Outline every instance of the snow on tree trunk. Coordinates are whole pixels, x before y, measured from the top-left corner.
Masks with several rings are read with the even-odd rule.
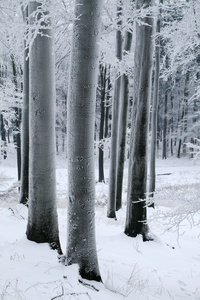
[[[110,91],[112,87],[110,77],[110,65],[108,65],[107,70],[107,88],[106,92],[105,107],[106,105],[105,110],[105,127],[104,134],[105,138],[108,138],[110,136],[109,131],[109,121],[110,105]]]
[[[123,181],[124,165],[125,157],[126,141],[127,119],[128,109],[129,87],[129,81],[128,76],[127,74],[123,74],[121,78],[121,97],[119,113],[118,135],[118,144],[117,148],[118,150],[118,154],[117,158],[118,158],[117,164],[116,193],[116,210],[120,209],[122,205],[122,191]],[[132,38],[132,32],[127,31],[125,35],[124,48],[124,55],[125,55],[129,52],[131,48]]]
[[[156,179],[156,156],[157,136],[157,118],[158,112],[159,92],[159,83],[160,63],[160,38],[158,35],[157,41],[156,39],[155,56],[155,67],[154,86],[153,101],[152,108],[151,129],[151,143],[150,164],[150,172],[149,191],[149,195],[153,197],[155,191]],[[159,34],[160,32],[160,19],[158,19],[157,22],[157,33]],[[154,207],[154,204],[152,203],[151,207]]]
[[[109,177],[109,193],[108,200],[107,217],[112,218],[116,218],[116,185],[117,167],[116,169],[117,163],[117,150],[118,128],[119,106],[120,101],[121,79],[120,73],[119,72],[116,76],[114,90],[114,94],[112,106],[112,111],[111,144],[111,154],[110,158]],[[119,1],[119,5],[117,8],[117,17],[119,18],[118,23],[119,28],[116,33],[116,56],[119,62],[121,61],[122,57],[122,38],[121,27],[122,21],[121,23],[120,17],[122,13],[122,1]]]
[[[22,124],[21,145],[21,177],[20,198],[20,203],[27,204],[29,190],[28,192],[29,170],[29,69],[28,48],[26,48],[26,41],[24,40],[24,56],[23,77],[23,99],[22,120]],[[24,23],[27,24],[28,12],[28,8],[27,6],[24,10],[23,6],[22,8]]]
[[[136,72],[134,76],[135,99],[134,100],[136,108],[133,112],[132,117],[130,145],[130,155],[129,164],[128,185],[127,208],[125,232],[128,236],[135,237],[139,234],[142,234],[144,242],[152,238],[148,235],[147,217],[146,212],[146,200],[145,202],[146,195],[147,173],[147,152],[148,138],[149,116],[149,104],[151,88],[152,59],[153,53],[153,43],[152,39],[153,27],[153,18],[148,15],[141,20],[145,23],[138,24],[136,21],[136,32],[135,55],[135,66]],[[137,1],[136,0],[137,8],[141,8],[142,5],[148,6],[152,5],[153,1],[147,0]]]
[[[101,20],[101,11],[102,1],[94,0],[75,0],[75,15],[70,73],[70,81],[68,99],[68,121],[67,125],[68,133],[68,222],[66,258],[65,264],[68,265],[75,263],[79,264],[79,271],[81,276],[90,280],[100,281],[101,279],[98,265],[95,234],[95,184],[94,161],[94,135],[95,115],[96,89],[98,70],[98,66],[99,48],[98,44],[100,36]]]
[[[104,175],[104,147],[103,143],[104,133],[105,115],[105,107],[106,89],[106,82],[107,70],[107,66],[105,65],[104,67],[101,63],[100,68],[100,111],[100,117],[99,136],[99,177],[98,181],[101,182],[105,182]]]
[[[41,18],[45,16],[46,20],[41,23],[42,27],[37,34],[31,46],[30,51],[29,63],[30,71],[30,117],[29,128],[30,136],[29,171],[29,209],[28,214],[27,239],[40,243],[48,242],[52,249],[57,249],[60,254],[61,252],[58,233],[58,224],[56,202],[56,189],[55,166],[55,91],[54,68],[53,42],[52,31],[50,28],[50,22],[47,11],[43,11],[41,4],[32,0],[29,4],[29,15],[37,11],[36,16],[37,20],[33,16],[30,21],[32,25],[36,21],[40,22]],[[47,0],[46,4],[50,4]]]

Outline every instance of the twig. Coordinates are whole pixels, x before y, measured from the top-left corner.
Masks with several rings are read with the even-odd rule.
[[[82,284],[89,287],[93,288],[95,291],[99,292],[99,290],[93,285],[87,283],[79,279],[78,281]]]
[[[90,300],[91,298],[90,296],[87,291],[85,294],[84,292],[76,293],[77,292],[74,292],[70,293],[66,293],[65,295],[68,296],[76,296],[83,295],[87,295]],[[64,296],[64,293],[63,294],[56,296],[50,299],[53,300],[60,297]],[[63,287],[62,288],[63,290]]]
[[[62,285],[61,289],[62,287],[62,293],[59,295],[52,298],[51,299],[51,300],[55,300],[54,299],[62,297],[64,294],[64,290]]]

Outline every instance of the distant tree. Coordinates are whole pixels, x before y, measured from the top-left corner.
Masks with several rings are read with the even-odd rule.
[[[105,182],[104,175],[104,163],[103,165],[104,157],[104,145],[103,141],[104,135],[105,117],[106,97],[107,76],[107,66],[105,66],[102,64],[101,63],[99,67],[100,71],[100,76],[99,74],[100,80],[100,116],[99,135],[99,177],[98,181],[101,182]]]
[[[68,265],[75,263],[79,264],[79,271],[81,276],[86,279],[100,281],[101,279],[98,265],[95,236],[95,185],[94,162],[94,134],[95,114],[96,92],[98,69],[99,43],[101,23],[101,11],[102,1],[94,0],[75,0],[75,17],[73,29],[73,39],[71,56],[70,79],[68,99],[68,113],[67,132],[68,140],[67,144],[68,148],[68,220],[66,259],[65,264]]]
[[[199,48],[200,50],[200,25],[199,21],[200,17],[200,7],[197,1],[171,1],[166,5],[162,5],[162,17],[164,21],[161,27],[161,40],[163,44],[161,56],[161,84],[163,88],[162,94],[166,92],[165,97],[160,97],[160,109],[168,113],[160,114],[159,118],[162,122],[159,131],[159,135],[163,130],[163,151],[163,157],[167,157],[167,149],[166,145],[171,148],[171,154],[174,154],[174,149],[176,146],[176,154],[180,159],[182,152],[185,156],[187,150],[186,145],[189,141],[195,141],[195,138],[199,136],[199,118],[200,112],[198,108],[199,96],[199,78],[197,75],[200,69]]]
[[[110,136],[110,129],[109,131],[110,126],[109,122],[110,118],[110,100],[111,96],[110,93],[112,89],[111,79],[110,72],[110,65],[108,65],[107,68],[107,84],[106,97],[105,116],[105,125],[104,136],[105,138],[109,138]]]
[[[162,159],[167,159],[167,146],[168,142],[167,138],[168,128],[168,107],[170,91],[170,78],[167,78],[166,82],[164,84],[165,91],[164,94],[164,105],[163,122],[163,138],[162,136],[163,144],[162,155]],[[167,54],[166,57],[166,69],[169,68],[169,58]]]
[[[14,2],[10,0],[1,0],[0,5],[0,37],[1,35],[0,44],[0,65],[1,63],[0,98],[1,106],[0,110],[3,111],[4,118],[7,122],[6,127],[6,134],[9,142],[13,140],[10,139],[11,131],[13,134],[16,152],[17,154],[17,170],[18,180],[20,180],[21,174],[21,142],[20,138],[21,116],[21,99],[22,93],[21,77],[22,79],[21,66],[22,65],[21,56],[22,45],[21,43],[22,23],[20,23],[21,14],[20,10],[20,6],[18,2]]]
[[[133,110],[131,126],[130,151],[128,181],[127,209],[125,229],[125,234],[132,237],[136,237],[139,233],[142,235],[144,241],[151,239],[147,223],[146,206],[147,167],[147,151],[148,139],[149,117],[149,105],[151,90],[151,83],[153,52],[153,38],[152,38],[154,22],[152,16],[147,13],[147,15],[136,21],[135,52],[134,93],[134,100],[135,109]],[[149,8],[154,3],[153,0],[138,0],[136,3],[136,9]]]
[[[188,70],[186,73],[184,86],[183,95],[182,101],[180,109],[181,109],[180,114],[180,123],[179,127],[180,127],[179,133],[180,131],[179,139],[178,150],[177,154],[177,158],[180,158],[181,156],[181,146],[183,146],[183,150],[186,151],[186,142],[189,142],[187,141],[188,125],[188,114],[189,108],[188,101],[189,95],[189,91],[190,75],[189,77],[190,72]]]
[[[0,115],[0,127],[1,141],[0,148],[1,146],[0,152],[1,150],[0,155],[3,155],[4,160],[5,159],[7,158],[7,154],[6,145],[7,144],[6,139],[6,133],[5,124],[2,112]]]
[[[56,142],[57,154],[61,154],[66,156],[67,148],[67,130],[65,121],[67,117],[67,95],[68,91],[69,71],[70,58],[71,44],[71,37],[73,17],[73,8],[74,0],[64,0],[66,1],[58,0],[54,0],[52,4],[52,13],[54,21],[54,30],[55,32],[54,37],[55,59],[55,69],[56,91]]]
[[[15,145],[17,152],[17,163],[18,177],[18,181],[22,180],[21,179],[21,107],[19,101],[18,103],[16,102],[17,105],[13,108],[15,112]],[[10,55],[12,68],[13,76],[14,90],[15,94],[17,94],[21,92],[21,87],[18,82],[19,71],[16,63],[15,56],[16,55],[12,54]]]
[[[30,25],[34,25],[36,21],[40,28],[38,31],[31,32],[36,35],[30,47],[29,63],[30,77],[30,113],[29,132],[30,142],[29,165],[29,200],[28,204],[29,208],[28,212],[27,239],[40,243],[48,242],[52,249],[56,249],[61,253],[58,231],[58,223],[56,205],[56,189],[55,166],[55,93],[54,69],[53,40],[51,22],[47,9],[51,5],[49,0],[40,3],[36,1],[30,1],[29,6]],[[45,6],[43,10],[44,3]]]
[[[102,61],[99,66],[99,75],[98,86],[97,91],[98,91],[97,95],[96,114],[96,123],[99,123],[99,139],[98,143],[99,155],[98,159],[99,161],[99,175],[98,182],[104,182],[105,184],[104,169],[104,153],[106,153],[108,143],[109,139],[109,128],[110,106],[110,91],[112,87],[110,80],[110,65],[105,63],[105,65]]]

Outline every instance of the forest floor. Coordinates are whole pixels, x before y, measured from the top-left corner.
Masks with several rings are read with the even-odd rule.
[[[98,257],[103,284],[84,280],[81,282],[78,273],[78,267],[74,265],[66,267],[59,263],[55,251],[50,250],[47,244],[37,244],[26,239],[27,209],[18,203],[19,196],[17,186],[17,176],[15,155],[11,149],[6,160],[0,159],[0,300],[36,300],[67,300],[120,300],[124,299],[131,300],[155,299],[200,300],[200,166],[187,158],[170,158],[166,160],[157,159],[157,190],[155,194],[155,209],[148,208],[148,220],[150,228],[154,237],[154,241],[144,243],[140,236],[133,238],[128,237],[123,233],[124,229],[126,209],[125,205],[127,186],[127,166],[125,174],[123,198],[123,207],[117,214],[117,220],[107,219],[106,214],[106,206],[108,191],[108,168],[105,168],[106,183],[96,183],[96,233]],[[66,223],[67,209],[66,205],[67,181],[66,158],[57,157],[57,192],[60,238],[64,253],[66,246]]]

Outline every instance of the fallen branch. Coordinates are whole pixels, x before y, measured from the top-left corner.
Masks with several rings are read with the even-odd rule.
[[[84,292],[77,293],[73,292],[71,293],[67,293],[64,295],[69,296],[76,296],[83,295],[87,295],[90,300],[91,300],[91,298],[89,294],[88,293],[87,291],[86,293]],[[63,286],[62,289],[62,294],[59,295],[52,298],[50,299],[53,300],[54,300],[60,297],[64,296]]]
[[[164,173],[162,174],[157,174],[157,176],[170,175],[173,173]]]
[[[61,289],[62,287],[62,293],[59,295],[52,298],[50,299],[53,300],[59,298],[63,296],[64,296],[64,290],[62,285]]]
[[[87,283],[79,279],[78,281],[82,284],[91,288],[98,292],[100,291],[93,285]]]

